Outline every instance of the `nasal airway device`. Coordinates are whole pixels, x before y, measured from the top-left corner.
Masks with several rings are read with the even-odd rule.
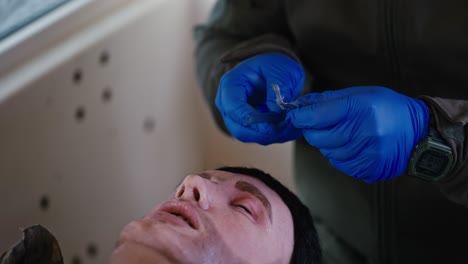
[[[300,104],[299,99],[300,101],[300,98],[295,101],[289,102],[287,103],[283,101],[283,97],[281,95],[279,86],[276,84],[272,84],[272,88],[274,91],[276,95],[276,103],[284,110],[289,110],[298,108]]]
[[[294,101],[290,102],[284,102],[278,84],[272,84],[272,88],[275,93],[276,97],[276,102],[279,107],[284,111],[280,113],[259,113],[248,116],[242,125],[249,125],[261,123],[274,123],[279,122],[284,119],[286,112],[304,105],[300,100],[300,98]]]

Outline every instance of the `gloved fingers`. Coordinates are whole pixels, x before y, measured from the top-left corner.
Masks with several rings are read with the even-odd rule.
[[[242,125],[245,126],[262,123],[267,123],[276,124],[280,122],[284,122],[285,114],[279,113],[274,113],[270,112],[268,113],[263,113],[253,114],[248,116],[243,120]]]
[[[390,179],[391,178],[389,174],[378,169],[380,168],[371,162],[372,161],[363,156],[361,156],[357,159],[350,165],[345,162],[338,161],[332,160],[330,162],[332,166],[346,174],[353,177],[360,179],[369,184],[381,181]],[[351,173],[346,173],[345,170],[353,172]]]
[[[224,74],[221,79],[219,84],[218,91],[218,95],[221,91],[225,96],[219,99],[223,99],[223,102],[228,102],[233,101],[227,96],[232,95],[237,97],[235,99],[239,99],[238,97],[241,97],[242,101],[247,101],[248,99],[257,100],[260,102],[264,102],[266,98],[265,85],[265,80],[263,76],[258,71],[255,67],[251,67],[246,62],[242,62],[231,70]]]
[[[260,71],[265,80],[267,104],[271,111],[278,112],[283,111],[278,105],[276,101],[276,94],[272,87],[275,83],[279,87],[281,96],[284,102],[290,102],[295,100],[301,94],[305,81],[305,74],[301,65],[290,57],[280,54],[272,54],[276,58],[266,67],[261,67]]]
[[[309,94],[307,99],[302,98],[301,101],[305,100],[309,100],[310,104],[304,107],[300,107],[289,111],[287,115],[287,121],[295,127],[305,129],[326,129],[334,126],[346,118],[348,111],[348,97],[343,97],[330,100],[311,100],[315,98],[323,98],[319,94]]]
[[[224,107],[223,103],[217,97],[215,101],[215,103],[217,107],[224,119],[229,118],[230,120],[239,124],[244,124],[247,119],[248,121],[250,116],[253,116],[260,113],[258,111],[247,103],[245,102],[229,103],[229,107]]]
[[[269,111],[265,105],[263,104],[258,105],[256,109],[248,103],[238,103],[236,110],[224,110],[227,109],[219,105],[216,99],[216,104],[223,117],[224,118],[228,118],[233,121],[243,126],[247,126],[255,124],[267,123],[271,123],[275,124],[279,122],[284,122],[285,114],[281,113],[267,112]],[[233,106],[233,104],[230,105]]]
[[[266,123],[261,123],[249,125],[245,126],[234,121],[228,117],[224,117],[224,121],[227,128],[232,135],[240,141],[245,142],[254,142],[263,145],[267,145],[275,143],[283,143],[289,141],[294,140],[302,136],[301,130],[295,128],[289,125],[283,121],[276,124]]]
[[[351,159],[344,161],[334,160],[330,160],[330,164],[338,170],[348,175],[362,180],[368,183],[371,183],[379,181],[388,179],[389,178],[386,171],[378,171],[378,163],[375,163],[371,156],[365,155],[357,155]]]
[[[341,133],[337,131],[343,130],[338,127],[332,127],[334,128],[321,130],[313,129],[304,129],[303,134],[308,143],[313,146],[320,149],[325,148],[332,149],[337,148],[343,146],[349,142],[349,137],[350,135],[346,133]]]
[[[243,126],[227,117],[225,117],[224,120],[226,127],[233,136],[237,139],[242,142],[250,143],[252,142],[256,142],[262,145],[266,145],[272,140],[269,136],[268,134],[261,133],[252,127],[254,126],[254,125],[247,127]]]
[[[309,93],[304,95],[299,98],[305,105],[308,105],[328,102],[336,100],[345,99],[348,97],[358,95],[356,94],[362,93],[362,91],[353,87],[349,87],[351,88],[339,89],[341,90],[326,91],[319,93]]]
[[[224,117],[228,116],[234,121],[238,123],[242,123],[247,117],[254,114],[258,112],[253,106],[248,103],[248,97],[253,89],[248,82],[230,82],[228,77],[221,79],[220,85],[215,100],[215,104],[223,116]]]
[[[263,92],[264,97],[266,92],[264,91],[266,83],[265,81],[265,77],[258,67],[258,65],[253,65],[247,60],[240,63],[235,67],[223,75],[220,81],[219,85],[220,89],[235,89],[239,87],[244,87],[248,97],[253,96],[252,92],[253,93]]]
[[[378,181],[387,180],[396,176],[403,174],[405,170],[398,164],[397,160],[393,159],[391,154],[383,150],[376,143],[370,142],[368,147],[360,145],[361,151],[356,151],[357,154],[349,158],[341,160],[330,158],[330,163],[337,169],[348,175],[361,179],[368,183],[372,183]],[[390,161],[383,166],[380,162],[381,158],[386,156],[390,156]]]
[[[352,138],[347,142],[343,145],[335,148],[320,148],[320,152],[326,157],[331,160],[339,161],[343,162],[347,161],[351,161],[368,149],[372,145],[373,140],[368,141],[364,141],[363,138]]]
[[[299,96],[305,81],[305,75],[301,65],[291,58],[285,55],[277,53],[270,53],[255,56],[240,63],[221,78],[220,83],[215,101],[218,108],[222,113],[231,115],[232,119],[240,123],[244,117],[252,114],[252,109],[255,109],[262,104],[266,106],[269,112],[274,112],[279,113],[284,111],[276,104],[276,96],[271,85],[276,84],[281,87],[282,95],[285,101],[292,101]]]
[[[378,172],[373,169],[374,166],[373,161],[368,159],[368,156],[360,155],[354,157],[350,160],[342,161],[330,159],[330,163],[333,167],[347,175],[366,181],[367,183],[371,183],[377,181],[373,175],[378,175]]]

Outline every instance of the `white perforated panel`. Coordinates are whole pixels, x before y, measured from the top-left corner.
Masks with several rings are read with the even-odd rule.
[[[2,204],[0,215],[0,253],[21,237],[19,228],[35,224],[45,225],[59,240],[66,263],[105,263],[122,227],[131,220],[139,217],[167,196],[186,173],[197,171],[222,165],[241,165],[256,166],[271,172],[289,186],[293,186],[290,174],[291,144],[274,145],[267,147],[240,143],[220,133],[215,126],[202,99],[194,76],[193,47],[191,31],[194,21],[202,21],[212,0],[200,1],[187,0],[165,1],[161,4],[153,4],[156,0],[129,1],[101,19],[80,29],[36,57],[24,62],[23,70],[11,73],[0,72],[0,95],[13,84],[25,83],[7,98],[0,98],[0,197]],[[21,79],[23,71],[25,78],[41,71],[40,77],[29,82]],[[2,70],[9,65],[0,65]]]
[[[141,215],[167,196],[187,172],[202,170],[203,164],[203,153],[199,128],[197,124],[199,104],[192,72],[190,44],[191,40],[189,18],[183,0],[177,3],[168,1],[147,15],[134,21],[106,37],[98,40],[80,54],[65,62],[7,100],[0,105],[0,195],[2,202],[2,211],[0,215],[0,252],[21,238],[19,228],[39,223],[50,229],[57,237],[62,247],[66,263],[71,263],[78,258],[84,263],[104,263],[112,248],[123,225]]]

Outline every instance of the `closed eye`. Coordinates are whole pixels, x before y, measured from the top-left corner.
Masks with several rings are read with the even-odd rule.
[[[252,213],[246,206],[242,205],[235,205],[239,208],[240,208],[246,212],[250,215],[252,215]]]

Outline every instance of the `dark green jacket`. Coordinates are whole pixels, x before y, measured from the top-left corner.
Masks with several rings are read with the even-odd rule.
[[[261,53],[278,52],[288,55],[300,62],[310,78],[304,89],[308,92],[318,92],[362,85],[386,86],[406,95],[423,99],[429,107],[435,126],[454,151],[456,163],[449,177],[443,182],[432,184],[404,175],[393,180],[375,184],[367,184],[334,170],[318,151],[302,140],[297,141],[295,147],[296,177],[301,197],[307,203],[318,222],[335,239],[334,243],[324,245],[324,255],[335,247],[348,248],[351,255],[349,263],[468,263],[468,243],[464,242],[468,236],[468,170],[467,162],[468,154],[467,126],[468,115],[468,2],[462,0],[406,1],[384,0],[219,0],[206,24],[195,28],[196,54],[199,80],[217,123],[225,131],[222,119],[213,103],[221,76],[242,60]]]

